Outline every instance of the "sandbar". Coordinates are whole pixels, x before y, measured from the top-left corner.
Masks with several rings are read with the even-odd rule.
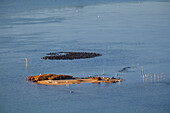
[[[124,80],[119,78],[118,79],[113,77],[112,78],[106,77],[92,77],[80,78],[67,75],[63,75],[59,74],[61,75],[51,74],[44,74],[42,75],[30,76],[28,77],[28,81],[31,81],[36,83],[37,84],[52,85],[69,85],[73,84],[88,83],[96,83],[94,84],[107,83],[105,84],[120,82]]]

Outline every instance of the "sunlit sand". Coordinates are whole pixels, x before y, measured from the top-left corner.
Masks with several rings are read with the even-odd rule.
[[[32,76],[28,77],[28,81],[32,81],[36,83],[37,84],[53,85],[69,85],[73,84],[88,83],[93,83],[97,84],[104,83],[108,84],[110,83],[114,83],[118,82],[123,81],[123,79],[119,79],[112,77],[113,78],[105,77],[94,77],[78,78],[77,77],[75,78],[73,77],[68,75],[64,75],[48,74],[44,74],[42,75]]]

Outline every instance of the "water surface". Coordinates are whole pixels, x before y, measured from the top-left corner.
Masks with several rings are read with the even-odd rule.
[[[127,0],[129,1],[117,0],[113,1],[109,0],[105,1],[101,0],[97,1],[84,1],[72,0],[68,2],[67,0],[57,1],[48,0],[38,1],[25,1],[18,0],[12,1],[1,1],[0,10],[0,71],[0,111],[4,113],[48,113],[80,113],[108,113],[112,112],[119,113],[129,112],[134,113],[138,112],[141,113],[169,113],[170,109],[170,94],[169,90],[170,86],[170,44],[170,11],[170,2],[157,0],[148,1],[142,0]],[[65,86],[50,86],[33,84],[25,80],[28,75],[36,75],[42,73],[68,74],[80,77],[92,75],[99,75],[104,72],[109,78],[118,73],[118,77],[125,78],[124,82],[113,84],[87,84],[71,85],[69,89]],[[74,51],[79,52],[92,52],[101,53],[102,56],[90,59],[68,60],[47,60],[41,59],[46,53],[63,51],[70,52]],[[141,68],[146,69],[153,77],[151,82],[151,75],[144,83],[141,77]],[[118,71],[127,66],[133,67],[127,72],[120,73]],[[153,73],[160,74],[159,79],[154,80]],[[28,58],[28,65],[26,70],[26,63],[25,58]],[[161,75],[165,74],[165,79]],[[68,93],[71,89],[73,93]]]

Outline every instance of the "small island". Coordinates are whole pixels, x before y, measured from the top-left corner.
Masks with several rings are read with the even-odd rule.
[[[108,84],[110,83],[114,83],[119,82],[124,80],[122,79],[119,78],[119,79],[112,77],[113,78],[105,77],[87,77],[83,78],[75,77],[68,75],[64,75],[58,74],[60,75],[52,74],[41,74],[43,75],[30,76],[28,77],[28,81],[31,81],[36,83],[37,84],[52,85],[68,85],[73,84],[88,83],[93,83],[97,84],[104,83]]]
[[[54,53],[49,53],[45,54],[48,55],[41,58],[43,59],[47,60],[45,59],[54,60],[67,60],[80,59],[93,58],[99,56],[101,56],[101,54],[97,53],[83,52],[58,52]]]

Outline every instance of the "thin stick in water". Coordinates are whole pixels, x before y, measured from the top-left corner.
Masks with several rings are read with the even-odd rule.
[[[165,80],[165,75],[163,71],[163,80]]]
[[[154,82],[156,82],[156,74],[154,72]]]
[[[151,84],[152,82],[152,73],[151,75]]]
[[[157,79],[158,83],[159,81],[159,73],[157,76],[158,81]]]
[[[27,57],[26,59],[25,57],[26,61],[26,68],[27,70],[28,62]]]

